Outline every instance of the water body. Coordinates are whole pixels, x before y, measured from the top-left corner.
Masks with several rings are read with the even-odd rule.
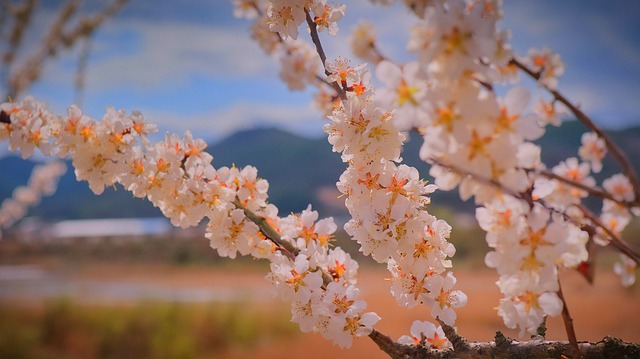
[[[67,274],[47,271],[37,266],[31,265],[0,265],[0,300],[19,300],[23,299],[34,300],[52,299],[62,297],[68,297],[81,302],[126,302],[144,300],[199,303],[215,301],[245,301],[265,297],[266,288],[262,285],[255,288],[207,287],[178,287],[165,284],[137,282],[125,282],[101,280],[79,279]]]

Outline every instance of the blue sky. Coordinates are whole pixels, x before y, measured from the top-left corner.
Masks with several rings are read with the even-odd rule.
[[[304,135],[322,135],[322,119],[310,105],[312,91],[291,93],[279,79],[277,63],[264,55],[250,39],[247,21],[233,18],[230,1],[201,0],[172,1],[168,0],[133,0],[94,36],[83,98],[84,111],[99,118],[107,105],[143,112],[149,121],[159,124],[160,132],[183,132],[189,128],[196,136],[211,140],[219,139],[237,130],[262,125],[276,125]],[[522,55],[531,47],[548,46],[562,55],[566,65],[565,75],[560,79],[560,90],[589,113],[602,126],[614,128],[640,124],[640,1],[604,0],[505,0],[502,27],[511,29],[513,47]],[[404,51],[408,29],[414,20],[402,6],[385,9],[372,5],[366,0],[347,1],[347,13],[337,37],[322,36],[329,57],[352,56],[346,43],[350,30],[362,17],[375,23],[384,51],[395,58],[407,58]],[[43,79],[32,87],[29,92],[61,114],[75,99],[73,84],[78,47],[63,54],[45,68]],[[50,1],[49,8],[38,15],[37,23],[45,24],[56,9]],[[91,7],[103,1],[85,1]]]

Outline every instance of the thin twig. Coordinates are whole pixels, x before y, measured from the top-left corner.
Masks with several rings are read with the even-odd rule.
[[[426,161],[448,169],[459,174],[460,175],[466,177],[470,177],[474,180],[481,183],[491,186],[495,187],[503,193],[522,200],[526,202],[532,207],[535,202],[529,193],[522,193],[514,191],[505,187],[500,183],[494,179],[486,178],[476,174],[464,170],[453,165],[448,164],[438,159],[432,157],[427,159]]]
[[[576,207],[581,210],[584,215],[592,222],[594,223],[596,227],[601,228],[605,232],[609,239],[609,243],[614,247],[634,261],[640,265],[640,252],[632,247],[625,241],[608,228],[599,220],[597,216],[584,206],[580,206]],[[592,232],[597,235],[597,230]]]
[[[321,61],[324,69],[325,75],[329,76],[331,73],[327,70],[326,63],[326,55],[322,46],[317,29],[317,24],[313,20],[308,10],[305,9],[306,21],[309,27],[310,31],[310,35],[314,44]],[[343,101],[346,101],[346,93],[344,89],[340,87],[340,86],[336,81],[330,84],[338,94]]]
[[[558,277],[558,291],[557,293],[563,304],[562,315],[563,320],[568,339],[574,353],[574,359],[580,359],[582,356],[579,348],[575,331],[573,324],[573,320],[570,314],[568,306],[563,294],[560,281]]]
[[[530,169],[524,168],[524,170],[530,173],[532,172],[543,176],[548,178],[557,180],[571,186],[585,191],[594,196],[610,200],[628,208],[640,206],[640,198],[633,201],[622,201],[617,199],[610,193],[602,189],[595,187],[591,187],[556,174],[550,171],[543,169]]]
[[[272,242],[288,257],[293,261],[300,250],[292,244],[282,240],[280,235],[266,220],[266,219],[257,215],[245,207],[236,199],[233,203],[236,208],[243,210],[246,217],[260,228],[260,232]]]
[[[80,108],[82,108],[85,87],[88,62],[89,57],[91,49],[92,40],[90,36],[84,40],[78,60],[78,62],[75,79],[75,104]]]
[[[65,33],[64,27],[76,12],[80,4],[80,0],[69,0],[60,10],[56,19],[48,30],[47,34],[43,39],[39,50],[26,60],[10,75],[9,80],[8,93],[10,97],[16,97],[28,88],[28,86],[39,78],[45,62],[50,58],[54,57],[62,47],[71,47],[76,41],[93,33],[106,20],[111,17],[130,0],[114,0],[97,13],[92,15],[88,15],[79,19],[76,26]]]
[[[593,214],[583,206],[577,206],[591,221],[596,227],[581,222],[577,219],[570,216],[563,212],[548,206],[541,202],[533,199],[528,191],[520,193],[509,189],[505,187],[496,180],[485,178],[458,168],[456,166],[447,164],[437,159],[429,158],[428,161],[435,164],[449,169],[463,176],[471,177],[476,181],[492,186],[504,193],[527,202],[531,207],[535,203],[539,203],[551,212],[560,214],[568,221],[574,223],[577,227],[592,233],[597,233],[596,228],[602,228],[610,239],[610,244],[640,265],[640,253],[626,242],[610,230]]]

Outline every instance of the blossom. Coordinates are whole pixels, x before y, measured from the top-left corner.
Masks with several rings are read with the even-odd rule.
[[[303,4],[305,2],[294,0],[271,0],[267,11],[269,27],[270,31],[279,33],[284,38],[291,38],[296,39],[298,35],[298,26],[305,21],[305,10]]]
[[[259,1],[255,0],[232,0],[234,7],[233,13],[236,18],[240,18],[253,19],[257,17],[259,13],[258,11],[259,7]]]
[[[346,87],[361,81],[362,71],[364,68],[363,64],[353,67],[350,66],[350,60],[340,57],[335,60],[327,60],[325,67],[329,74],[327,78],[327,82],[338,82],[342,87]]]
[[[530,66],[532,71],[536,72],[539,76],[538,83],[543,86],[545,86],[553,90],[557,88],[558,81],[558,77],[564,73],[564,64],[562,61],[560,56],[546,47],[540,50],[536,49],[529,50],[528,56],[525,60],[528,65]]]
[[[528,140],[535,140],[544,134],[544,129],[538,125],[538,116],[532,113],[524,115],[522,113],[528,104],[530,96],[529,91],[523,87],[516,87],[509,90],[500,106],[499,115],[496,121],[496,132],[500,132],[504,131],[516,134]]]
[[[338,27],[337,23],[345,14],[346,8],[345,4],[332,6],[326,4],[326,0],[316,0],[311,7],[314,15],[313,20],[320,32],[326,29],[330,35],[336,35],[338,31]]]
[[[297,40],[284,42],[281,53],[281,69],[279,73],[281,78],[287,85],[290,90],[302,90],[310,83],[314,80],[318,70],[319,64],[315,50],[308,42]]]
[[[421,121],[424,121],[427,112],[422,107],[425,101],[426,91],[427,86],[426,75],[420,69],[418,62],[411,62],[405,65],[401,68],[388,61],[381,61],[376,68],[376,74],[386,87],[377,92],[378,98],[382,105],[390,109],[395,107],[395,123],[399,130],[403,131],[407,131],[415,127],[422,127]]]
[[[635,198],[635,194],[632,186],[629,180],[625,175],[621,174],[615,174],[610,177],[604,180],[602,185],[604,189],[612,195],[616,200],[623,201],[632,202]]]
[[[535,334],[545,315],[558,316],[562,310],[563,304],[555,292],[548,292],[538,293],[529,291],[525,291],[521,294],[510,298],[501,299],[498,309],[498,313],[504,320],[505,325],[511,329],[520,328],[519,336],[524,336],[525,332]]]
[[[580,199],[587,196],[588,192],[557,180],[540,177],[535,180],[533,194],[534,198],[544,198],[545,202],[555,208],[563,209],[570,205],[579,203]],[[580,163],[577,158],[572,157],[553,167],[552,172],[571,181],[591,187],[595,185],[595,180],[589,175],[590,169],[590,165],[584,162]]]
[[[14,189],[12,197],[5,199],[0,205],[0,229],[7,228],[22,218],[27,212],[28,208],[37,204],[40,200],[42,196],[47,196],[51,195],[55,192],[59,179],[66,171],[66,165],[62,162],[55,161],[45,164],[36,165],[33,169],[27,184],[24,186],[20,186]]]
[[[533,110],[538,115],[541,122],[540,125],[545,126],[548,124],[550,124],[557,127],[561,125],[561,121],[559,115],[558,109],[556,107],[556,100],[547,101],[540,99],[535,106]]]
[[[268,18],[265,11],[261,16],[258,21],[254,21],[250,29],[252,39],[257,42],[264,52],[268,54],[273,54],[278,48],[279,50],[281,44],[279,35],[271,32]]]
[[[337,320],[334,318],[330,321],[329,326],[328,337],[331,339],[342,348],[347,348],[351,346],[354,337],[360,337],[369,335],[372,331],[374,325],[381,319],[375,312],[368,312],[361,315],[355,313],[348,315],[342,320]]]
[[[254,244],[255,236],[259,229],[254,223],[247,220],[242,210],[236,209],[229,211],[227,208],[214,211],[211,215],[209,224],[207,226],[205,237],[210,240],[210,246],[217,251],[220,256],[224,257],[235,258],[238,251],[242,256],[249,254]]]
[[[638,264],[630,258],[623,254],[620,254],[620,261],[614,264],[614,272],[620,276],[622,285],[625,287],[630,287],[635,283],[636,279],[635,270]]]
[[[434,276],[430,282],[429,291],[430,292],[427,296],[429,299],[427,303],[432,306],[431,316],[435,318],[439,318],[445,323],[449,325],[453,325],[457,316],[454,309],[459,308],[465,305],[467,301],[467,297],[465,293],[459,290],[454,290],[452,289],[456,282],[456,279],[452,272],[447,272],[446,277]]]
[[[399,338],[397,342],[401,344],[410,345],[422,345],[434,349],[442,349],[451,347],[451,344],[446,337],[441,326],[436,327],[433,323],[426,321],[419,321],[417,320],[412,323],[410,330],[411,335],[404,335]]]
[[[361,21],[352,29],[349,41],[352,52],[358,57],[365,61],[375,63],[381,60],[380,55],[377,53],[375,48],[376,40],[373,24],[366,21]]]
[[[313,271],[309,266],[309,259],[304,255],[298,255],[292,265],[286,261],[271,263],[271,271],[267,276],[273,283],[277,293],[282,300],[289,300],[293,299],[303,302],[308,301],[311,297],[313,292],[317,291],[323,283],[320,271]]]
[[[605,143],[603,139],[599,137],[596,133],[591,132],[587,132],[582,135],[581,139],[582,145],[579,149],[579,156],[583,161],[591,163],[591,168],[594,173],[599,173],[602,169],[602,160],[607,152],[607,148]]]
[[[495,29],[493,20],[482,17],[482,7],[475,7],[468,11],[465,2],[461,1],[450,1],[447,8],[435,6],[428,9],[423,19],[411,29],[410,38],[407,48],[418,55],[418,59],[423,63],[433,62],[438,64],[438,72],[455,77],[467,69],[474,70],[479,69],[473,59],[485,57],[489,58],[495,51],[496,42],[492,39]]]
[[[45,105],[37,102],[33,98],[29,97],[20,103],[15,105],[3,105],[3,111],[9,114],[11,123],[6,127],[9,143],[9,151],[19,151],[23,159],[31,157],[34,153],[35,149],[39,149],[44,155],[50,155],[53,148],[51,141],[51,137],[57,130],[59,126],[58,122],[47,109]]]
[[[524,215],[526,212],[526,204],[519,200],[511,196],[502,196],[504,197],[498,198],[482,207],[476,208],[476,218],[481,228],[487,232],[486,240],[490,247],[495,247],[516,240],[525,231],[526,225],[526,220]]]

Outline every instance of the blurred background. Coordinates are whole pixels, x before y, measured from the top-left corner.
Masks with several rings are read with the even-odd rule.
[[[289,306],[272,298],[267,280],[263,279],[269,264],[247,258],[232,260],[220,258],[209,247],[202,228],[174,229],[158,210],[117,187],[95,197],[84,183],[77,182],[70,166],[54,195],[46,197],[19,222],[4,230],[0,245],[0,358],[164,358],[343,357],[354,356],[385,357],[369,339],[358,340],[351,351],[342,351],[317,335],[303,334],[290,321]],[[142,111],[149,122],[159,124],[158,139],[166,132],[190,132],[208,141],[214,167],[253,164],[270,184],[270,201],[278,206],[281,214],[301,211],[310,203],[323,217],[332,216],[342,225],[348,216],[334,186],[344,166],[320,130],[325,120],[310,106],[313,90],[291,93],[278,78],[278,64],[249,39],[248,22],[234,18],[230,1],[187,0],[179,2],[159,0],[11,1],[0,1],[0,97],[19,99],[31,94],[61,115],[74,102],[95,119],[101,117],[106,106]],[[624,1],[536,1],[512,0],[505,2],[503,27],[511,29],[514,48],[523,55],[532,47],[548,46],[562,55],[567,67],[559,88],[584,109],[626,150],[634,166],[640,163],[640,18],[640,3]],[[430,211],[454,226],[451,240],[458,249],[454,261],[458,287],[469,295],[469,304],[459,311],[459,331],[472,340],[489,340],[498,329],[510,335],[493,309],[498,303],[497,275],[482,264],[487,247],[475,221],[473,203],[460,201],[455,191],[434,193]],[[616,256],[606,250],[598,255],[595,283],[591,286],[575,271],[562,272],[564,290],[573,315],[579,340],[595,340],[609,334],[630,341],[640,341],[639,285],[624,290],[610,268]],[[337,38],[322,37],[329,57],[352,56],[345,38],[361,17],[375,23],[382,50],[399,61],[409,58],[404,48],[413,17],[399,4],[383,10],[364,0],[349,1],[346,15]],[[334,243],[348,250],[361,264],[362,295],[383,319],[377,328],[395,338],[408,333],[412,321],[430,319],[427,307],[408,311],[397,307],[388,292],[386,269],[359,255],[357,246],[340,230]],[[541,141],[544,162],[551,166],[576,154],[584,127],[568,118],[561,128],[550,128]],[[40,156],[25,161],[9,152],[6,144],[0,145],[0,203],[11,196],[16,187],[25,185],[34,166],[45,159]],[[421,139],[410,138],[402,157],[428,179],[428,166],[417,157]],[[549,319],[549,338],[566,339],[560,318]],[[640,224],[634,221],[626,230],[623,237],[640,246]],[[13,13],[31,14],[17,42]],[[618,171],[614,162],[607,160],[600,180]],[[60,34],[67,34],[65,41],[53,41],[56,21],[61,23]],[[73,6],[69,17],[59,15]]]

